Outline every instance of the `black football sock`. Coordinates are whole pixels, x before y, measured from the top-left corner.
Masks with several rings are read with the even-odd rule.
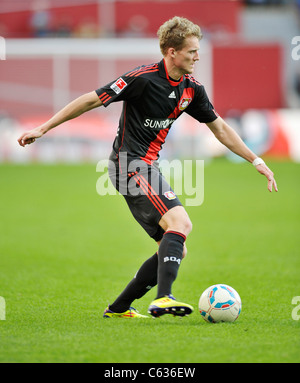
[[[145,295],[151,288],[157,285],[157,279],[158,259],[157,252],[151,257],[145,261],[138,271],[133,279],[115,301],[109,308],[114,312],[121,313],[127,311],[135,299],[138,299]]]
[[[159,247],[158,256],[158,287],[156,300],[157,299],[171,294],[172,285],[176,278],[181,261],[182,260],[184,243],[186,238],[183,234],[173,231],[167,231],[164,235]]]

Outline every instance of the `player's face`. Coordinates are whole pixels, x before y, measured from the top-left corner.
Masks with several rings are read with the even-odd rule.
[[[197,37],[193,36],[186,38],[186,39],[184,47],[180,50],[174,52],[175,57],[174,58],[174,63],[175,65],[179,70],[182,74],[192,74],[194,71],[194,69],[196,61],[199,61],[199,41]]]

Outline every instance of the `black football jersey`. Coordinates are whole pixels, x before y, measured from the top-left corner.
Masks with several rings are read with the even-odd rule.
[[[105,107],[114,102],[123,101],[123,107],[119,123],[118,131],[113,146],[116,156],[121,152],[126,152],[129,159],[141,159],[150,165],[159,158],[159,153],[173,123],[182,113],[186,112],[200,122],[206,123],[214,121],[218,116],[209,100],[204,87],[193,76],[186,74],[178,81],[174,81],[169,76],[163,59],[158,63],[141,66],[123,75],[116,80],[95,91]]]

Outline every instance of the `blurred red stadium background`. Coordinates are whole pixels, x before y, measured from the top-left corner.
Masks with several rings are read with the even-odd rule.
[[[260,153],[300,160],[299,125],[300,91],[297,87],[300,76],[299,64],[291,56],[291,39],[299,33],[299,14],[296,5],[285,1],[265,2],[269,4],[251,5],[249,1],[206,0],[114,1],[45,0],[39,1],[15,1],[1,0],[0,5],[0,35],[6,39],[7,53],[6,61],[0,61],[0,113],[3,117],[0,126],[0,135],[15,138],[15,133],[39,123],[50,116],[65,104],[81,94],[93,90],[138,65],[158,61],[160,57],[156,35],[158,27],[166,20],[176,15],[187,17],[201,26],[204,35],[203,50],[196,77],[205,85],[215,107],[221,116],[230,120],[250,146]],[[70,135],[74,142],[67,141],[72,153],[66,160],[92,160],[105,155],[116,131],[119,107],[113,106],[106,111],[100,110],[79,118],[80,122],[72,122],[52,133],[53,137],[66,137]],[[172,151],[170,145],[169,154],[183,156],[187,153],[204,157],[227,154],[222,147],[211,143],[211,136],[203,127],[184,117],[170,138],[184,137],[186,149]],[[0,160],[24,161],[24,156],[2,140]],[[52,161],[58,154],[42,155],[45,147],[31,150],[25,159]],[[189,147],[196,137],[200,148],[191,151]],[[93,156],[80,141],[86,146],[89,140],[93,141]],[[107,45],[115,53],[110,53],[106,49]],[[14,122],[8,129],[7,121]],[[99,149],[95,149],[96,142]]]

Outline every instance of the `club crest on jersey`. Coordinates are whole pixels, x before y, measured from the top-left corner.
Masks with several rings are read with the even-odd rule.
[[[168,191],[164,193],[164,195],[168,200],[172,200],[176,199],[176,196],[174,192],[172,191]]]
[[[119,94],[127,85],[127,84],[123,78],[121,76],[117,81],[110,86],[111,89],[117,94]]]
[[[179,110],[182,111],[186,109],[191,102],[192,100],[192,98],[182,98],[180,101],[179,106]]]

